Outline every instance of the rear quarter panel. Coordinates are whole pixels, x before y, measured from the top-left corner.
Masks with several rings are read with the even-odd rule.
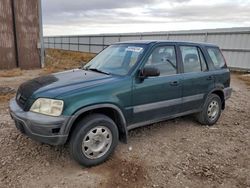
[[[223,68],[225,69],[215,70],[214,69],[213,74],[215,81],[215,88],[219,88],[223,89],[229,87],[230,87],[230,72],[228,68]]]

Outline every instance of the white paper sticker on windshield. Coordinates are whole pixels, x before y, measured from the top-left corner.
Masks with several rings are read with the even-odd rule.
[[[126,51],[137,52],[138,53],[142,52],[143,48],[139,47],[136,47],[130,46],[126,48]]]

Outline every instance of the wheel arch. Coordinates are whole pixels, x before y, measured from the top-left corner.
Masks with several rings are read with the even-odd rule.
[[[216,88],[211,91],[210,92],[207,96],[207,97],[212,94],[215,94],[219,96],[221,100],[222,108],[223,111],[225,108],[225,98],[224,93],[222,88]]]
[[[99,104],[95,105],[89,106],[83,108],[76,111],[69,122],[65,130],[65,131],[68,135],[68,140],[69,140],[71,136],[73,131],[75,128],[78,121],[90,114],[97,113],[105,115],[112,119],[116,124],[119,132],[119,140],[124,143],[127,143],[128,132],[127,127],[126,120],[124,115],[121,109],[117,106],[113,104]]]

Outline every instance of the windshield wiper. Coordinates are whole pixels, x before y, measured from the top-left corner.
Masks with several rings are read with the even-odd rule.
[[[108,75],[110,75],[110,73],[105,72],[101,70],[94,68],[89,68],[85,70],[90,70],[96,72]]]

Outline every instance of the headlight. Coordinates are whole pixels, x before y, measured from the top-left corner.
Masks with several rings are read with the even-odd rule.
[[[30,109],[30,111],[47,115],[54,116],[60,116],[62,112],[64,103],[62,100],[58,100],[42,98],[38,98],[33,104]]]

